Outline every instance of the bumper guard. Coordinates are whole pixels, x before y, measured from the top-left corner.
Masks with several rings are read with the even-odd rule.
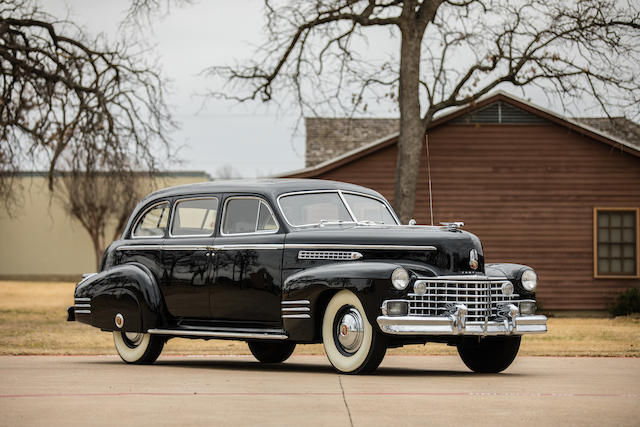
[[[519,315],[519,309],[514,305],[510,305],[504,319],[481,322],[466,322],[467,307],[463,304],[457,304],[454,312],[446,316],[377,316],[377,322],[383,333],[398,335],[479,335],[483,336],[496,335],[517,335],[543,333],[547,331],[547,317],[543,315]]]

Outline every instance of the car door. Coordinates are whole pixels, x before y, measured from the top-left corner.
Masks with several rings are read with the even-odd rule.
[[[215,320],[234,322],[256,322],[276,326],[281,324],[280,310],[281,300],[281,268],[283,252],[284,237],[272,209],[266,199],[258,196],[234,195],[226,198],[221,218],[220,232],[215,240],[216,256],[215,278],[211,296],[211,315]]]
[[[165,272],[162,288],[168,310],[173,316],[185,318],[210,318],[209,296],[213,278],[213,271],[215,266],[213,246],[215,229],[218,215],[219,197],[215,195],[178,198],[174,202],[168,236],[164,245],[163,256]]]

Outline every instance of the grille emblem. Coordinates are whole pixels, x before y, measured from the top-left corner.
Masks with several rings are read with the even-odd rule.
[[[470,254],[470,258],[469,265],[472,270],[476,270],[478,267],[479,266],[478,261],[478,254],[476,249],[471,249]]]

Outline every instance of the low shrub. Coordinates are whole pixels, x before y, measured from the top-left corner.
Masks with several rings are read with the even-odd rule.
[[[640,288],[630,288],[618,296],[610,307],[609,312],[613,316],[629,315],[633,313],[640,313]]]

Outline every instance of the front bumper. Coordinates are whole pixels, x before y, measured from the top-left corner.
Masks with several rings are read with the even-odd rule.
[[[495,320],[483,322],[465,322],[461,316],[450,315],[445,317],[411,316],[377,316],[377,322],[383,333],[398,335],[478,335],[482,336],[497,335],[517,335],[543,333],[547,331],[547,317],[543,315],[518,315],[502,320]]]

